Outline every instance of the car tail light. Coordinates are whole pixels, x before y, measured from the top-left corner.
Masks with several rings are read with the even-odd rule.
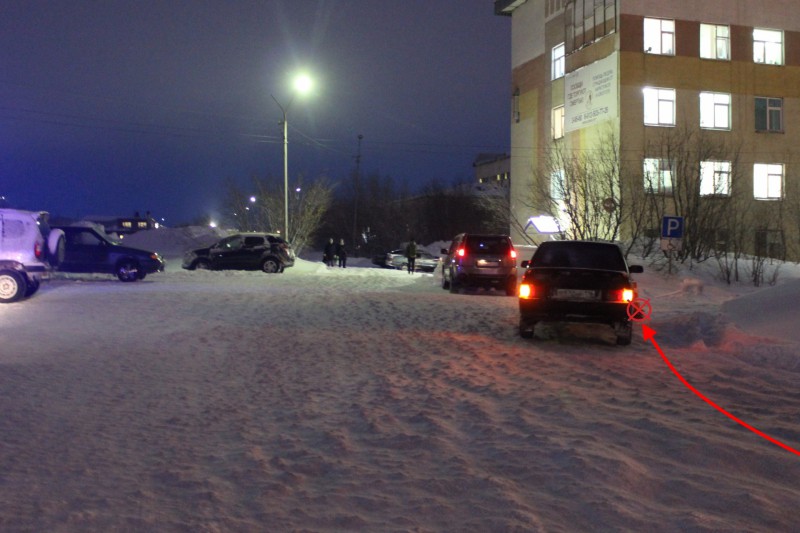
[[[609,300],[629,303],[634,299],[635,295],[635,291],[629,287],[624,289],[609,291]]]
[[[43,257],[43,251],[42,244],[38,242],[37,241],[34,245],[34,254],[37,259],[42,259]]]
[[[519,299],[533,299],[535,296],[535,286],[531,284],[527,283],[523,283],[519,285]]]
[[[457,250],[457,256],[462,258],[466,256],[466,252],[465,248],[462,247]]]
[[[516,250],[512,247],[510,250],[510,258],[516,260],[517,256],[517,254]]]

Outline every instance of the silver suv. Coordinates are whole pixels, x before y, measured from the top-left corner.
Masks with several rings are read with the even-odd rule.
[[[46,276],[51,267],[56,267],[64,258],[64,233],[60,230],[51,230],[47,222],[48,214],[44,212],[33,212],[2,208],[0,212],[0,303],[13,302],[32,295],[38,290],[42,279]]]
[[[463,234],[456,235],[448,249],[442,249],[441,253],[446,255],[442,265],[442,288],[454,293],[462,287],[479,287],[503,289],[509,297],[516,295],[517,279],[517,254],[509,236],[503,235]]]

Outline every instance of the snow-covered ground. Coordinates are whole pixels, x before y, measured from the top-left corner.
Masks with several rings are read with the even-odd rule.
[[[381,270],[362,258],[343,271],[303,260],[284,273],[181,271],[179,253],[208,237],[201,232],[163,230],[132,236],[128,243],[166,253],[169,269],[132,285],[106,276],[57,276],[29,300],[0,307],[0,531],[193,531],[797,531],[800,527],[800,457],[765,440],[714,409],[682,384],[638,331],[631,347],[616,347],[611,330],[594,326],[550,326],[538,331],[545,339],[532,341],[518,337],[516,299],[492,293],[452,294],[440,288],[438,275]],[[656,341],[681,374],[705,395],[741,419],[795,449],[800,449],[800,321],[797,317],[800,283],[797,270],[785,267],[777,287],[730,289],[703,273],[669,278],[651,271],[637,277],[643,297],[651,300]]]

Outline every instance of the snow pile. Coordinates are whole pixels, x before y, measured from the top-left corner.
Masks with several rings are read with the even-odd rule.
[[[112,276],[50,281],[29,301],[0,307],[0,529],[4,531],[657,531],[790,531],[798,528],[800,458],[734,423],[686,389],[639,333],[628,348],[615,347],[611,328],[586,325],[552,325],[544,328],[545,339],[530,341],[517,336],[517,301],[495,292],[451,294],[440,289],[439,273],[415,275],[374,267],[366,260],[344,270],[302,259],[283,274],[168,270],[136,283],[118,283]],[[799,449],[800,357],[785,328],[770,336],[764,330],[777,316],[795,315],[797,283],[788,277],[777,289],[729,288],[698,272],[704,290],[685,290],[682,279],[651,272],[638,276],[642,296],[650,300],[656,340],[683,375],[709,397],[773,437]],[[200,238],[175,231],[138,235],[141,246],[177,257]],[[731,321],[752,325],[752,331],[735,327]]]

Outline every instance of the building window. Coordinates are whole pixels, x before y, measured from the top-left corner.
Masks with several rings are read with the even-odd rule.
[[[559,139],[564,137],[565,123],[565,107],[563,106],[558,106],[552,109],[551,116],[551,121],[552,139]]]
[[[755,255],[761,257],[768,257],[782,259],[785,257],[783,232],[780,230],[768,230],[762,229],[755,231]]]
[[[778,132],[783,132],[782,119],[782,108],[783,100],[779,98],[755,97],[755,131]]]
[[[652,194],[672,194],[672,171],[668,160],[655,158],[644,158],[644,182],[645,192]]]
[[[566,28],[566,51],[570,53],[594,42],[616,31],[617,6],[618,0],[569,0],[564,2]]]
[[[728,25],[700,24],[700,57],[708,59],[726,60],[730,60],[730,30]]]
[[[552,49],[551,79],[555,80],[565,76],[565,43],[561,43]]]
[[[563,201],[565,197],[565,174],[563,169],[552,171],[550,179],[550,191],[551,199],[555,201]]]
[[[700,189],[700,196],[729,196],[731,183],[731,162],[727,161],[701,161]]]
[[[776,200],[782,198],[782,193],[784,170],[783,164],[762,164],[756,163],[754,167],[753,181],[754,187],[754,198],[760,200]]]
[[[644,125],[667,126],[674,126],[676,122],[676,92],[674,89],[652,88],[647,87],[643,89],[644,101]]]
[[[779,30],[772,30],[755,28],[753,31],[753,44],[754,62],[772,65],[782,65],[784,61],[783,52],[783,32]]]
[[[729,130],[731,121],[731,94],[720,93],[700,92],[700,124],[701,128],[714,129],[724,129]]]
[[[520,91],[518,87],[512,95],[512,121],[516,123],[520,123]]]
[[[662,55],[675,55],[675,25],[674,20],[644,18],[644,51],[648,53]]]

